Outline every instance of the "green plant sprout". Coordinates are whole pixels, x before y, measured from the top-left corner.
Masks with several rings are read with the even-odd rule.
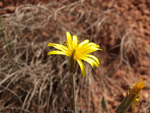
[[[116,113],[126,113],[132,104],[133,104],[133,108],[134,106],[132,113],[134,112],[135,107],[139,101],[139,97],[141,97],[140,93],[141,95],[140,91],[141,92],[144,87],[145,80],[144,82],[142,79],[140,80],[134,85],[133,86],[129,91],[127,95],[123,100],[119,106],[118,107],[116,111]]]

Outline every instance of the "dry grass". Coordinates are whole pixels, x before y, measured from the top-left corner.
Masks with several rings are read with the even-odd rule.
[[[79,110],[85,110],[90,113],[100,112],[101,108],[101,101],[104,95],[108,99],[109,103],[107,106],[107,112],[112,112],[119,103],[118,100],[124,96],[130,82],[127,77],[134,74],[131,63],[129,61],[129,53],[134,54],[134,49],[130,47],[133,43],[131,37],[132,35],[126,30],[126,26],[123,24],[123,20],[116,25],[114,16],[117,12],[110,8],[113,2],[110,2],[110,7],[106,8],[101,8],[97,4],[97,0],[88,1],[81,0],[70,3],[67,1],[44,4],[33,5],[29,4],[23,5],[18,7],[13,14],[7,14],[2,16],[2,31],[4,34],[0,40],[1,45],[0,52],[0,60],[1,58],[0,67],[0,111],[5,113],[9,112],[22,113],[61,113],[65,110],[72,110],[72,102],[71,79],[68,72],[67,66],[68,60],[63,56],[47,56],[47,52],[53,49],[46,46],[50,42],[64,43],[65,38],[65,32],[68,31],[78,36],[80,40],[88,39],[101,45],[105,52],[95,55],[101,60],[101,67],[95,70],[88,65],[86,65],[87,69],[87,73],[84,79],[80,73],[80,69],[76,74],[76,84],[77,106]],[[124,64],[126,68],[125,72],[121,70],[121,74],[125,75],[127,71],[128,75],[121,77],[116,74],[119,69],[123,68]],[[126,86],[125,90],[121,88],[122,83]],[[112,14],[110,19],[108,14]],[[136,79],[133,75],[131,79]],[[113,66],[114,63],[119,65]],[[116,76],[112,76],[113,73]]]

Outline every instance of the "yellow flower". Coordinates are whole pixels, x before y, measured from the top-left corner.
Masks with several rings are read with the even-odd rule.
[[[71,62],[75,62],[74,61],[78,63],[79,65],[83,76],[85,76],[85,71],[86,73],[84,63],[81,61],[83,60],[87,62],[93,67],[93,66],[98,67],[99,67],[99,60],[94,56],[88,53],[91,53],[98,50],[103,50],[99,48],[100,46],[92,42],[88,42],[90,41],[88,40],[87,39],[82,42],[78,44],[78,39],[76,35],[73,35],[73,38],[72,38],[70,33],[68,32],[66,32],[67,40],[66,45],[59,44],[53,43],[49,43],[48,46],[51,46],[59,50],[50,51],[48,54],[49,55],[53,54],[57,54],[66,55],[69,59],[74,60]]]
[[[144,85],[145,81],[144,81],[141,79],[142,80],[138,80],[140,81],[133,85],[133,86],[130,90],[128,95],[134,95],[133,103],[134,109],[135,107],[139,101],[139,99],[137,98],[141,97],[140,93],[144,87]],[[133,111],[134,111],[134,110],[133,109]]]

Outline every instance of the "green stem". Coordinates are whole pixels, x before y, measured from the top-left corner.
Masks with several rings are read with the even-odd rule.
[[[127,113],[127,112],[131,105],[134,101],[135,97],[135,94],[130,94],[126,96],[118,107],[116,111],[116,113]]]
[[[76,101],[75,98],[76,100],[75,95],[75,84],[74,75],[75,74],[71,73],[72,79],[72,85],[73,97],[73,103],[74,113],[76,113]]]

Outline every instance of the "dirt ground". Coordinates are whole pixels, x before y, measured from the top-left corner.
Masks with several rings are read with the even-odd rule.
[[[48,56],[47,53],[54,49],[47,46],[48,42],[64,44],[66,38],[65,34],[68,30],[71,34],[79,36],[77,37],[82,41],[87,39],[100,45],[103,50],[92,53],[99,59],[101,64],[99,68],[92,68],[89,64],[85,63],[87,71],[86,72],[86,77],[82,77],[80,69],[77,70],[76,77],[76,85],[77,107],[80,113],[103,113],[103,97],[106,101],[106,109],[104,109],[104,113],[114,113],[117,107],[126,95],[130,87],[142,78],[146,82],[139,102],[135,109],[134,113],[150,113],[150,34],[150,0],[30,0],[4,0],[0,2],[0,13],[1,17],[0,26],[1,32],[0,37],[0,112],[5,113],[72,113],[72,95],[70,79],[67,66],[68,62],[66,56]],[[128,113],[132,113],[133,107],[131,107]]]

